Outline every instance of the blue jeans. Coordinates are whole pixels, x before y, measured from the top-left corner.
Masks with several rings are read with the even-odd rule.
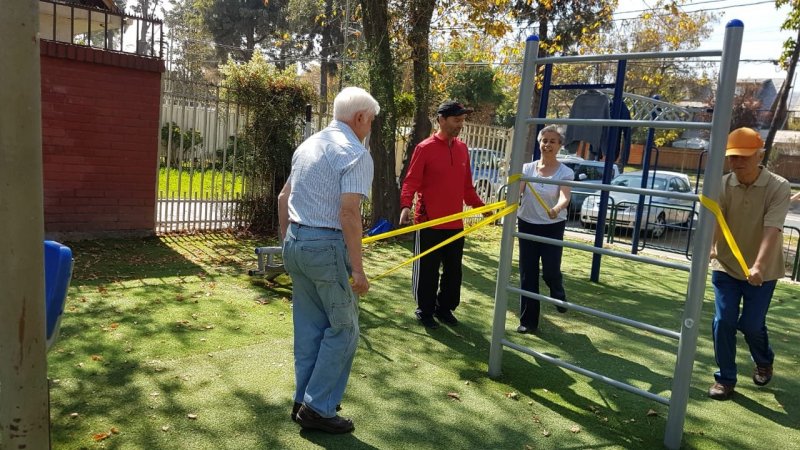
[[[358,301],[349,284],[350,266],[341,231],[290,224],[283,246],[283,258],[286,269],[292,279],[295,371],[296,383],[295,402],[303,403],[324,417],[334,417],[345,390],[357,346],[359,332],[358,317]]]
[[[758,367],[773,364],[774,354],[769,344],[766,322],[766,316],[777,281],[775,280],[765,282],[760,286],[752,286],[745,280],[739,280],[722,271],[712,271],[712,279],[715,295],[715,315],[712,328],[716,363],[720,369],[715,373],[715,379],[722,384],[735,385],[737,380],[736,353],[736,336],[737,330],[741,331],[748,345],[753,360]],[[740,314],[740,302],[743,306]]]

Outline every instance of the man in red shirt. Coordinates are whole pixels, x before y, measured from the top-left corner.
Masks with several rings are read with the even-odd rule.
[[[456,101],[449,101],[440,105],[437,111],[438,132],[422,142],[415,148],[401,192],[401,207],[400,224],[410,224],[410,209],[417,193],[414,222],[420,223],[461,212],[465,204],[474,207],[484,206],[473,185],[467,145],[457,138],[463,126],[466,115],[472,111]],[[412,276],[412,288],[417,305],[416,318],[427,328],[436,329],[439,325],[434,316],[448,325],[456,325],[458,321],[453,312],[460,303],[460,287],[462,279],[462,260],[464,241],[463,237],[414,262]],[[415,254],[419,254],[462,231],[463,221],[458,220],[417,231],[415,242]],[[442,266],[441,281],[439,270]]]

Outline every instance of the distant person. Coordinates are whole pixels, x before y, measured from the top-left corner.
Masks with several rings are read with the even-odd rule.
[[[400,225],[411,224],[410,211],[416,193],[415,222],[420,223],[462,212],[465,204],[474,207],[485,206],[473,187],[468,148],[458,137],[466,117],[472,110],[455,101],[448,101],[441,104],[437,111],[438,132],[416,146],[401,191],[401,206]],[[440,327],[434,316],[448,325],[458,325],[458,320],[452,312],[459,306],[462,277],[462,261],[464,242],[463,237],[413,262],[412,289],[417,305],[415,316],[425,328],[434,329]],[[415,254],[420,254],[463,230],[463,220],[454,221],[416,231]]]
[[[531,182],[531,184],[548,207],[544,208],[526,183],[521,183],[521,204],[518,211],[518,232],[552,239],[563,240],[571,192],[571,187]],[[566,301],[566,297],[561,270],[562,250],[561,246],[531,241],[519,238],[519,265],[522,289],[538,294],[539,288],[540,260],[542,277],[550,290],[550,297]],[[541,153],[540,159],[523,165],[523,176],[572,181],[574,180],[574,171],[557,160],[557,154],[563,143],[563,136],[556,126],[551,125],[543,128],[538,135]],[[534,333],[538,330],[541,301],[520,295],[520,324],[516,332],[523,333]],[[557,310],[562,313],[567,312],[565,308],[558,306]]]
[[[716,382],[709,388],[708,396],[717,400],[727,400],[732,396],[737,382],[736,347],[737,330],[741,331],[748,345],[755,366],[752,380],[758,387],[769,383],[773,375],[774,352],[769,344],[766,317],[777,280],[784,276],[783,238],[782,231],[788,210],[791,188],[786,180],[768,171],[761,163],[764,155],[763,141],[757,131],[747,128],[739,128],[729,134],[726,153],[731,171],[722,177],[722,189],[719,203],[726,221],[749,269],[750,275],[746,277],[719,229],[715,234],[712,249],[712,280],[715,296],[715,315],[712,328],[716,362],[719,369],[714,375]]]
[[[352,420],[336,415],[345,390],[357,345],[359,333],[357,295],[366,294],[369,289],[362,262],[362,227],[360,205],[370,191],[373,175],[373,160],[362,142],[369,133],[374,118],[380,111],[378,102],[362,88],[349,87],[342,90],[334,100],[333,119],[327,127],[301,144],[293,154],[290,176],[279,196],[279,217],[285,267],[292,279],[294,350],[296,389],[291,417],[304,428],[317,429],[331,433],[346,433],[355,429]]]

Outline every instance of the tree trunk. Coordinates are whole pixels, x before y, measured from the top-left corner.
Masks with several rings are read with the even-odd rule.
[[[407,41],[411,49],[411,56],[413,64],[413,84],[415,107],[412,130],[403,155],[403,164],[400,176],[400,185],[403,182],[416,145],[429,136],[432,130],[431,122],[429,117],[431,97],[429,65],[430,55],[429,38],[432,15],[436,4],[436,0],[411,0],[409,7],[409,19],[412,25]]]
[[[791,55],[789,64],[787,70],[787,75],[782,87],[780,95],[777,100],[778,105],[772,118],[771,124],[766,138],[765,145],[766,151],[764,157],[765,163],[769,163],[773,142],[778,130],[783,127],[787,113],[788,97],[794,77],[797,63],[800,56],[800,30],[798,30],[798,35],[795,41],[794,49]]]
[[[0,67],[3,88],[0,92],[0,178],[4,186],[0,189],[0,211],[4,212],[0,225],[0,338],[0,449],[50,449],[47,368],[45,341],[45,301],[43,246],[44,233],[42,168],[41,85],[38,27],[38,5],[28,0],[12,0],[3,4],[4,10],[0,17],[0,54],[5,62]]]
[[[375,119],[372,126],[369,144],[374,164],[374,177],[372,187],[372,223],[383,217],[396,225],[399,219],[399,192],[395,174],[395,137],[397,125],[396,110],[394,99],[394,65],[390,47],[387,0],[361,0],[363,19],[364,36],[367,46],[367,59],[372,62],[369,69],[370,91],[381,106],[381,112]]]

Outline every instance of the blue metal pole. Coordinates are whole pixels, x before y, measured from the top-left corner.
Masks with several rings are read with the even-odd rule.
[[[605,157],[605,165],[602,183],[609,184],[612,178],[614,162],[616,158],[616,150],[619,140],[619,126],[609,128]],[[611,115],[611,119],[619,119],[622,111],[623,93],[627,61],[625,60],[620,60],[617,65],[617,69]],[[605,191],[601,191],[597,222],[597,227],[595,235],[595,246],[599,248],[603,246],[603,238],[608,207],[609,192]],[[594,282],[599,282],[599,278],[601,261],[601,254],[593,255],[590,280]]]

